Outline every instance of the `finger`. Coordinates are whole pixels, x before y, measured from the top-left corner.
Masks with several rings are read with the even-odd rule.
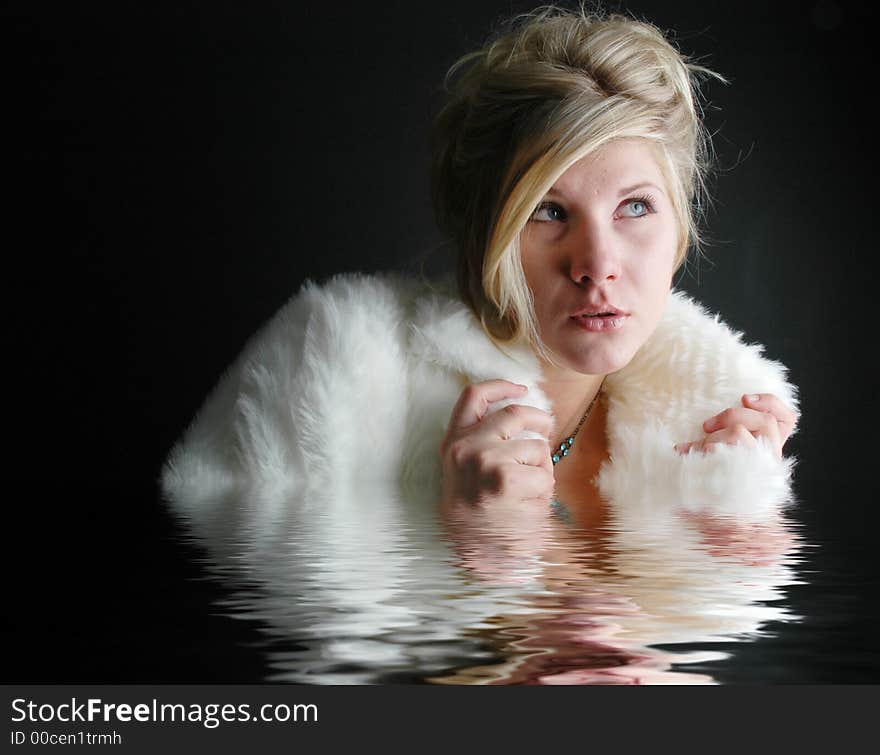
[[[540,467],[552,472],[553,467],[549,442],[544,440],[530,439],[523,440],[511,440],[503,444],[503,453],[518,464],[527,466]]]
[[[450,428],[465,428],[475,424],[483,419],[491,403],[507,398],[523,396],[527,391],[527,387],[507,380],[498,379],[486,381],[466,386],[453,409],[450,421]]]
[[[773,414],[754,409],[742,407],[730,407],[703,422],[703,429],[707,434],[739,424],[744,426],[754,434],[765,435],[774,439],[779,437],[779,429],[778,422]]]
[[[681,455],[687,455],[693,452],[700,452],[705,450],[702,440],[701,440],[677,444],[674,446],[674,450]]]
[[[705,452],[714,450],[719,445],[735,445],[739,444],[754,447],[757,442],[755,437],[746,426],[737,423],[708,434],[701,440],[678,444],[673,448],[679,453],[685,455],[691,452]]]
[[[743,424],[736,423],[709,434],[697,444],[698,450],[705,451],[713,451],[718,445],[743,445],[749,447],[756,447],[757,441],[753,433]]]
[[[782,426],[786,437],[791,434],[798,420],[798,413],[786,404],[774,394],[764,393],[766,394],[746,394],[742,396],[742,405],[772,414]]]
[[[532,406],[517,404],[510,404],[487,415],[474,431],[477,435],[484,433],[490,437],[508,440],[516,437],[525,430],[530,430],[539,434],[544,438],[549,438],[553,424],[553,418],[550,413]]]
[[[742,407],[732,407],[722,412],[704,423],[704,430],[708,432],[715,431],[740,425],[744,426],[755,438],[762,436],[766,438],[777,455],[781,457],[784,440],[779,422],[774,415],[770,413]]]
[[[515,495],[516,499],[531,498],[551,493],[555,482],[552,463],[549,452],[549,444],[539,440],[518,440],[498,443],[492,447],[483,448],[475,459],[473,470],[479,489],[486,491],[493,496],[500,495],[504,496]]]

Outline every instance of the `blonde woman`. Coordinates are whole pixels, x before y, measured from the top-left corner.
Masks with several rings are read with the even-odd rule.
[[[344,518],[367,521],[373,503],[357,493],[362,481],[388,481],[435,492],[444,512],[489,511],[520,522],[525,536],[547,516],[553,502],[573,505],[582,519],[608,502],[770,518],[787,495],[792,462],[782,452],[796,421],[796,394],[781,367],[682,294],[671,291],[673,274],[699,245],[698,222],[709,145],[699,115],[697,82],[712,72],[691,63],[652,25],[623,17],[544,7],[515,21],[481,49],[457,61],[448,74],[448,100],[436,119],[433,137],[433,192],[438,220],[458,250],[457,281],[424,282],[397,274],[339,275],[322,284],[308,283],[244,349],[173,450],[162,472],[163,489],[183,510],[194,515],[231,496],[246,495],[250,506],[266,498],[307,506],[311,489]]]

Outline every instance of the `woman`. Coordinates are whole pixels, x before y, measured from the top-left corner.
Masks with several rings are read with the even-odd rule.
[[[365,480],[395,480],[436,490],[446,513],[470,509],[545,513],[552,498],[590,508],[602,500],[768,516],[786,496],[791,466],[782,449],[795,424],[795,392],[779,366],[684,296],[670,291],[672,276],[699,241],[696,224],[708,146],[696,107],[696,77],[710,72],[687,62],[656,28],[629,19],[546,8],[522,18],[485,47],[452,66],[450,98],[435,122],[433,190],[439,223],[455,242],[459,257],[457,294],[446,280],[432,286],[397,274],[340,275],[321,285],[308,283],[249,344],[224,377],[166,463],[161,481],[167,496],[192,513],[233,490],[290,493],[332,486],[340,512],[365,507],[350,484]]]

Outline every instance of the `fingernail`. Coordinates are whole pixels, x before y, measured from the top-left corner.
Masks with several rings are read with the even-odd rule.
[[[716,421],[716,417],[713,417],[706,420],[703,424],[703,428],[709,433],[715,425]]]
[[[755,403],[760,401],[760,395],[758,394],[749,394],[751,395],[747,395],[747,399],[751,402]]]

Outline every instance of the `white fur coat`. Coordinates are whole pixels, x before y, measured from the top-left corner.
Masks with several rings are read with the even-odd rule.
[[[341,274],[320,285],[309,281],[247,345],[219,383],[167,459],[160,479],[166,496],[191,512],[238,491],[279,501],[285,493],[312,489],[357,490],[358,483],[393,480],[440,488],[439,444],[456,401],[465,383],[502,377],[529,386],[528,394],[514,401],[550,410],[548,399],[538,387],[540,372],[535,356],[523,347],[504,354],[492,344],[466,306],[453,295],[449,280],[431,287],[397,272],[371,275]],[[680,507],[759,517],[767,515],[788,497],[792,459],[777,460],[768,445],[760,441],[757,447],[724,446],[709,454],[678,455],[672,445],[702,437],[701,422],[725,407],[739,405],[742,393],[772,392],[796,409],[796,393],[782,365],[763,357],[761,347],[744,343],[741,337],[680,292],[673,292],[659,327],[628,366],[607,378],[609,461],[604,464],[597,481],[602,495],[636,513],[641,507]]]

